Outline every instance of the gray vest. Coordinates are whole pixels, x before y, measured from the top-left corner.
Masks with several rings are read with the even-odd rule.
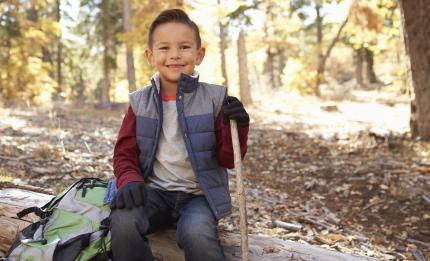
[[[199,82],[197,79],[181,73],[176,95],[176,103],[178,115],[178,120],[192,167],[201,188],[215,217],[219,219],[231,213],[231,198],[229,193],[228,176],[226,169],[220,166],[217,161],[216,154],[215,120],[221,108],[226,92],[226,87]],[[136,138],[140,151],[139,159],[141,171],[145,179],[151,174],[163,121],[162,102],[154,80],[151,85],[130,94],[130,104],[136,116]]]

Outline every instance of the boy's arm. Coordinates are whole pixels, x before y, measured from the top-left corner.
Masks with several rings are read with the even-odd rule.
[[[124,118],[119,132],[114,151],[113,162],[114,174],[117,180],[117,188],[119,189],[125,185],[131,182],[144,182],[139,166],[139,154],[140,152],[136,140],[136,117],[130,105]]]
[[[215,124],[215,129],[217,149],[217,158],[218,162],[222,167],[229,168],[234,168],[234,155],[232,143],[231,132],[231,128],[229,124],[224,124],[224,115],[222,109],[217,116]],[[247,143],[249,127],[242,127],[238,129],[239,140],[240,146],[241,154],[242,160],[247,152]]]

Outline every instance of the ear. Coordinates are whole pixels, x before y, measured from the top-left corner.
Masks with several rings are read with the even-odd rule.
[[[150,66],[154,66],[154,62],[153,53],[151,49],[146,49],[145,52],[145,56],[148,62],[148,63]]]
[[[196,59],[196,65],[200,65],[203,60],[203,59],[205,55],[205,48],[203,47],[201,47],[198,51]]]

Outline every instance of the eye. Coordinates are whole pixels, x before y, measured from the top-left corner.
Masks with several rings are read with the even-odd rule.
[[[164,46],[163,47],[159,47],[158,49],[164,51],[168,50],[168,47]]]
[[[187,50],[185,49],[189,49],[192,47],[188,45],[184,45],[180,47],[182,48],[180,49]]]

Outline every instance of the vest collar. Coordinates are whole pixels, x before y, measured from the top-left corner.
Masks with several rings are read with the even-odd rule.
[[[180,80],[178,85],[178,89],[183,91],[185,93],[189,93],[194,92],[197,88],[199,84],[199,73],[196,71],[194,71],[192,75],[189,75],[181,73]]]
[[[181,91],[185,93],[189,93],[194,92],[197,88],[199,84],[199,73],[195,70],[192,75],[189,75],[181,73],[180,78],[178,84],[178,90],[176,91]],[[160,76],[159,71],[152,76],[152,77],[151,81],[156,88],[158,93],[160,93],[160,85],[161,87],[160,80]]]

